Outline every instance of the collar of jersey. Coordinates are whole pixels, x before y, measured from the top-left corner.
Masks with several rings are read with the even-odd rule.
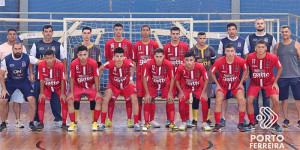
[[[204,50],[208,48],[208,45],[207,45],[202,49],[198,46],[200,45],[196,45],[197,49],[202,50]]]
[[[17,58],[14,57],[13,53],[10,54],[12,54],[12,58],[15,60],[20,60],[22,58],[23,54],[24,53],[21,53],[21,57],[17,59]]]
[[[257,36],[265,36],[267,34],[266,31],[264,35],[257,35],[257,33],[254,34]]]
[[[93,44],[89,47],[87,47],[88,50],[94,46],[94,43],[91,43]],[[84,45],[82,41],[81,45]]]
[[[236,39],[231,39],[228,35],[228,39],[231,41],[235,41],[239,38],[238,35]]]

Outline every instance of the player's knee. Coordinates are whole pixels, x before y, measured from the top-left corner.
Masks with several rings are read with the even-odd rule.
[[[216,102],[215,100],[216,105],[222,105],[223,99],[219,98],[216,98]]]
[[[3,105],[9,104],[8,103],[8,99],[2,99],[4,100],[0,100],[0,104]]]
[[[247,104],[253,104],[254,98],[255,97],[249,96],[247,98]]]
[[[103,103],[104,105],[108,105],[108,104],[110,100],[109,98],[105,97],[103,99]]]
[[[68,99],[68,105],[74,105],[74,100],[72,100]]]
[[[28,103],[33,104],[35,104],[35,97],[31,96],[29,97],[27,97]]]

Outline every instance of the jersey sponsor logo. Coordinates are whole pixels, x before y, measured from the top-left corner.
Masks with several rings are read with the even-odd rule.
[[[127,77],[125,76],[123,77],[114,77],[114,81],[117,82],[119,82],[120,83],[125,81]]]
[[[193,79],[186,79],[186,82],[188,86],[196,86],[200,85],[200,81],[197,81]]]
[[[257,41],[257,38],[254,38],[253,41]]]
[[[253,78],[266,78],[270,76],[270,73],[266,73],[263,69],[254,69],[254,70],[253,74],[252,72]]]
[[[232,82],[236,80],[237,78],[237,76],[231,75],[224,75],[223,77],[223,81],[228,82]]]
[[[89,77],[88,77],[81,75],[77,78],[78,83],[80,83],[88,81],[93,79],[93,76]],[[81,76],[82,76],[82,77],[81,78]]]
[[[39,47],[40,52],[41,51],[45,50],[45,48],[43,47]]]
[[[161,76],[153,76],[152,79],[153,82],[158,84],[163,83],[166,81],[166,78],[164,78]]]
[[[180,57],[171,57],[170,60],[171,64],[174,65],[178,65],[183,64],[183,61],[178,58]]]
[[[60,82],[61,81],[56,81],[52,79],[48,78],[45,78],[44,82],[46,86],[55,86],[59,84]]]
[[[235,56],[241,57],[242,56],[241,52],[237,52],[236,51]]]
[[[206,66],[210,66],[211,64],[211,63],[208,59],[206,62],[206,59],[198,59],[197,62],[202,64],[202,65],[206,67]]]
[[[10,64],[9,67],[14,67],[15,65],[14,64]]]

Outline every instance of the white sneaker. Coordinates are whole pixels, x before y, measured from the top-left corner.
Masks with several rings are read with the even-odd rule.
[[[38,126],[40,123],[37,121],[32,122],[34,123],[34,126]]]
[[[160,125],[157,121],[153,120],[150,122],[150,125],[154,128],[160,128]]]
[[[187,127],[187,126],[186,122],[182,122],[182,123],[179,127],[180,132],[181,131],[185,131]]]
[[[24,125],[20,119],[18,119],[17,121],[16,119],[14,126],[17,128],[24,128]]]
[[[9,121],[7,120],[5,120],[6,126],[8,129],[9,125]]]
[[[201,127],[201,129],[203,129],[205,131],[211,131],[211,127],[205,122],[204,122]]]
[[[62,121],[54,121],[54,126],[57,127],[61,128],[62,126]]]

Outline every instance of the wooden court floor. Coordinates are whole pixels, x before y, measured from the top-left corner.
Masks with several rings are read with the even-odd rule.
[[[21,119],[25,125],[25,129],[16,129],[13,127],[14,123],[14,114],[11,108],[9,115],[10,125],[7,131],[0,132],[0,150],[9,150],[13,149],[20,150],[31,150],[38,149],[61,150],[75,149],[86,150],[101,149],[106,150],[123,149],[162,150],[166,149],[170,150],[175,149],[179,150],[188,149],[198,150],[203,149],[230,150],[265,149],[277,149],[275,148],[258,148],[250,147],[250,144],[257,143],[259,139],[249,140],[255,135],[257,137],[283,135],[285,141],[279,142],[277,140],[277,144],[283,144],[284,149],[300,149],[300,129],[296,127],[296,122],[297,118],[296,109],[293,100],[290,100],[289,110],[289,114],[291,126],[289,129],[284,129],[283,133],[279,133],[269,130],[258,129],[253,132],[246,132],[242,133],[238,132],[236,128],[238,119],[238,113],[237,104],[233,98],[229,103],[228,108],[226,122],[226,127],[217,133],[213,132],[203,132],[200,127],[198,120],[198,128],[191,128],[186,131],[171,131],[163,126],[166,118],[165,111],[165,102],[158,102],[156,109],[156,120],[160,123],[162,127],[157,129],[150,129],[150,132],[136,132],[126,127],[126,118],[125,103],[119,101],[116,105],[113,122],[114,124],[113,128],[109,128],[101,132],[91,132],[91,117],[88,103],[82,102],[79,114],[78,132],[72,132],[62,131],[60,128],[54,127],[52,114],[50,108],[49,103],[46,104],[45,121],[45,129],[40,132],[32,132],[28,131],[28,104],[22,104],[22,112]],[[180,117],[178,111],[178,104],[176,104],[176,112],[175,121],[178,126],[180,122]],[[211,109],[211,119],[214,123],[213,109]],[[199,110],[198,119],[201,120],[201,112]],[[280,116],[279,124],[284,120]],[[211,106],[214,107],[214,101]]]

